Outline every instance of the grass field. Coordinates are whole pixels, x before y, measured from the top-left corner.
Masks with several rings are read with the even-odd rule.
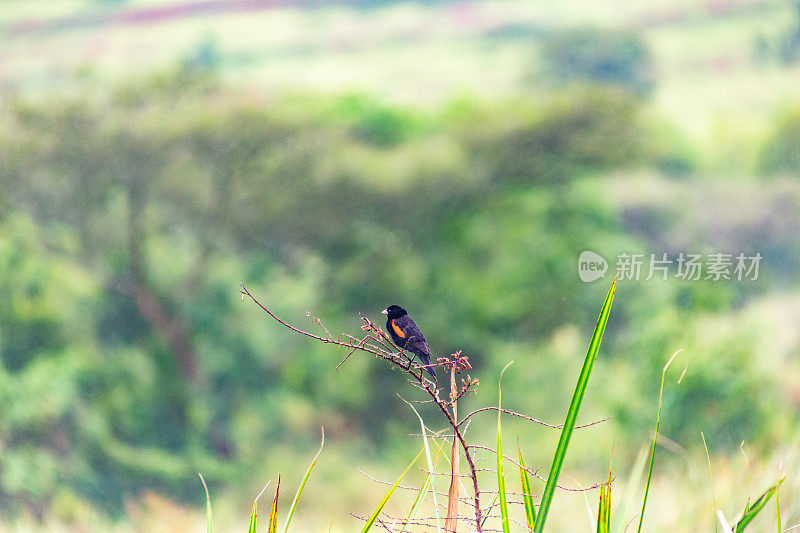
[[[773,44],[792,22],[793,14],[787,2],[750,0],[696,4],[692,2],[614,2],[602,4],[580,0],[557,3],[504,0],[423,5],[401,3],[378,9],[358,10],[346,5],[301,9],[280,7],[282,3],[132,1],[128,2],[34,1],[9,0],[0,14],[0,84],[7,89],[38,92],[101,88],[127,78],[173,67],[177,63],[202,57],[217,64],[221,75],[235,84],[248,85],[260,96],[288,90],[370,93],[389,101],[416,105],[441,102],[463,93],[491,96],[537,92],[537,45],[540,35],[555,27],[588,25],[641,29],[655,57],[657,86],[653,99],[654,110],[674,122],[697,142],[708,144],[736,126],[757,136],[778,110],[795,103],[800,69],[754,59],[754,41],[759,34]]]

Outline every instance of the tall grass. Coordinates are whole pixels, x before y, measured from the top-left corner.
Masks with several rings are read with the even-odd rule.
[[[287,533],[288,529],[290,523],[300,497],[304,489],[309,477],[324,446],[324,427],[322,430],[322,436],[320,448],[309,466],[295,495],[289,509],[283,531],[283,533]]]
[[[503,533],[510,533],[510,529],[508,507],[503,463],[502,444],[501,418],[502,410],[502,390],[501,385],[502,375],[512,363],[508,363],[501,373],[498,385],[498,401],[497,424],[497,445],[496,449],[497,471],[498,486],[499,504],[500,508]]]
[[[517,442],[522,500],[527,529],[535,533],[543,533],[570,441],[609,317],[616,286],[615,277],[604,300],[572,397],[537,511],[529,478],[522,453]],[[427,495],[431,493],[435,516],[435,531],[441,531],[438,500],[435,483],[436,467],[445,445],[439,444],[435,459],[431,451],[429,433],[434,439],[443,437],[429,431],[422,417],[410,402],[403,399],[413,410],[420,421],[422,448],[377,504],[363,526],[362,533],[370,531],[377,522],[387,503],[403,479],[424,452],[427,460],[427,474],[405,519],[397,519],[381,524],[387,531],[402,533],[414,522]],[[472,477],[476,485],[475,506],[475,531],[482,531],[491,509],[497,504],[503,533],[510,533],[509,503],[504,466],[502,427],[502,378],[510,363],[500,373],[498,388],[496,461],[497,491],[477,490],[478,478]],[[782,476],[751,503],[749,499],[737,520],[729,522],[721,511],[716,511],[715,529],[718,522],[726,532],[741,533],[766,506],[770,499],[775,495],[777,531],[781,532],[779,489],[786,476]],[[663,395],[666,372],[680,351],[673,354],[662,370],[657,411],[637,532],[642,530],[653,474],[662,410]],[[445,530],[456,532],[458,525],[458,486],[466,495],[458,470],[459,449],[455,437],[452,442],[453,453],[451,464],[448,510]],[[598,533],[609,533],[611,529],[612,495],[613,476],[609,466],[608,481],[600,484],[600,489],[596,529]],[[451,401],[448,405],[452,410],[452,417],[445,411],[455,431],[474,414],[491,408],[478,409],[458,422],[456,400],[469,389],[458,389],[455,385],[456,364],[451,369]],[[320,449],[309,466],[289,509],[283,531],[286,533],[302,492],[324,445],[324,431]],[[280,483],[279,475],[275,498],[270,511],[268,532],[275,533]],[[643,450],[632,472],[633,485],[639,485],[647,455]],[[627,510],[631,505],[634,494],[631,490],[614,531],[627,527]],[[482,506],[478,506],[478,492],[494,493],[484,515]],[[212,533],[210,496],[201,475],[206,494],[207,533]],[[253,504],[249,533],[255,533],[258,496]],[[704,435],[701,431],[710,474],[713,474]],[[717,510],[713,476],[711,482],[713,505]],[[469,458],[467,450],[473,446],[463,444],[463,453]],[[680,383],[686,371],[685,367],[678,381]],[[478,384],[468,376],[469,384]],[[438,401],[438,391],[433,400]],[[463,438],[463,431],[457,434]],[[467,363],[463,368],[471,368]]]
[[[769,487],[751,504],[747,502],[741,516],[736,525],[734,532],[741,533],[752,521],[761,510],[765,507],[769,500],[774,494],[777,503],[779,486],[785,481],[785,476],[781,476],[778,480]],[[777,530],[780,532],[782,528],[780,518],[780,509],[776,502]]]
[[[604,302],[579,376],[561,433],[552,464],[543,493],[534,528],[535,533],[543,533],[550,507],[552,503],[557,483],[564,461],[569,443],[574,430],[578,414],[599,349],[602,338],[608,319],[615,292],[616,277],[611,285]]]
[[[386,504],[399,484],[408,472],[414,465],[425,450],[427,446],[423,446],[420,450],[417,455],[393,484],[367,520],[365,525],[362,530],[362,533],[367,533],[372,527]]]
[[[409,513],[406,523],[412,521],[416,516],[425,494],[428,489],[428,485],[430,485],[432,496],[436,522],[436,532],[440,533],[441,529],[438,502],[435,479],[435,467],[431,457],[426,427],[422,418],[414,406],[409,402],[400,396],[401,400],[410,406],[419,420],[423,442],[428,468],[428,474]],[[442,449],[440,445],[437,455],[437,462]]]
[[[279,474],[274,498],[271,506],[270,511],[268,523],[268,533],[277,533],[277,522],[278,504],[280,484],[280,474]]]
[[[254,500],[252,509],[251,514],[250,524],[248,529],[248,533],[256,533],[257,525],[257,503],[261,496],[269,485],[270,482],[268,482]]]
[[[662,370],[657,412],[656,421],[651,449],[648,471],[643,499],[638,524],[637,533],[641,532],[648,495],[651,482],[656,450],[657,440],[660,424],[663,392],[666,373],[672,362],[682,350],[677,350],[671,357],[665,365]],[[686,371],[685,367],[683,372],[677,382],[680,383]]]
[[[529,530],[532,531],[534,527],[536,514],[529,477],[525,465],[524,459],[518,443],[518,455],[521,483],[522,495],[526,517],[526,523]]]
[[[611,499],[611,479],[609,475],[609,482],[600,484],[600,489],[599,504],[597,522],[597,533],[610,533]]]
[[[212,516],[211,504],[210,499],[209,492],[205,481],[202,474],[198,473],[204,488],[206,497],[206,513],[207,533],[213,533]]]

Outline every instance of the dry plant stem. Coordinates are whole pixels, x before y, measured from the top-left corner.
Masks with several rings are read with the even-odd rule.
[[[451,393],[452,402],[439,399],[438,390],[428,384],[432,384],[423,374],[424,368],[414,366],[412,360],[403,356],[403,351],[377,326],[361,313],[362,329],[368,334],[360,340],[348,334],[349,342],[330,337],[322,337],[297,328],[279,318],[256,299],[242,283],[240,291],[243,299],[246,295],[261,309],[280,324],[297,333],[327,344],[333,344],[350,350],[344,360],[357,350],[372,354],[393,364],[416,381],[415,385],[428,394],[443,414],[452,428],[455,438],[459,443],[469,467],[474,489],[473,503],[475,516],[475,529],[477,533],[482,533],[482,513],[480,505],[480,491],[478,485],[477,471],[470,449],[464,438],[454,413],[450,413],[450,406],[478,382],[468,376],[466,381],[462,380],[462,387]],[[450,358],[439,358],[442,362],[431,366],[449,366],[453,374],[471,368],[467,358],[461,356],[459,351]],[[367,343],[367,339],[376,342],[376,344]],[[327,331],[323,324],[318,320],[320,326]],[[450,384],[454,385],[454,378]]]
[[[554,429],[562,429],[563,425],[558,425],[550,424],[529,416],[511,410],[495,407],[497,406],[489,406],[474,410],[464,417],[458,424],[461,425],[474,415],[486,411],[499,411],[503,413],[518,417],[543,426]],[[575,426],[575,429],[584,429],[610,420],[612,418],[606,418],[594,421],[587,424]]]
[[[455,531],[457,530],[458,504],[459,461],[458,444],[454,437],[452,445],[451,476],[451,480],[448,495],[448,505],[447,516],[445,524],[445,529]],[[457,420],[457,400],[459,396],[459,390],[456,386],[455,376],[456,372],[456,366],[452,365],[450,375],[450,395],[453,414],[453,419]]]

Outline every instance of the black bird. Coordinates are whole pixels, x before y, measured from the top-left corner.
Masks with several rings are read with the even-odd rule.
[[[412,353],[419,358],[423,365],[430,365],[430,350],[423,334],[413,320],[407,313],[405,309],[397,305],[392,305],[382,311],[382,313],[387,315],[387,320],[386,327],[394,343],[398,346]],[[426,366],[426,369],[435,380],[436,377],[434,367]]]

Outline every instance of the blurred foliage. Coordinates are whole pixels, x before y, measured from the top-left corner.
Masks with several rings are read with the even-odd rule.
[[[648,96],[654,85],[654,64],[650,51],[642,37],[634,31],[606,29],[588,27],[586,28],[570,28],[551,32],[545,35],[542,41],[540,54],[544,73],[547,77],[559,84],[569,84],[577,82],[596,85],[610,85],[619,87],[640,96]]]
[[[796,175],[800,166],[800,110],[792,110],[779,117],[776,125],[766,141],[761,154],[760,171],[770,174],[782,173]]]
[[[495,375],[512,357],[526,359],[504,392],[511,407],[526,412],[563,415],[563,396],[574,383],[574,330],[590,331],[604,287],[578,283],[575,263],[582,250],[651,251],[673,227],[660,208],[641,200],[617,201],[626,191],[605,189],[600,174],[690,160],[684,145],[647,121],[638,97],[616,87],[565,90],[542,99],[492,103],[467,99],[449,103],[437,114],[415,113],[356,95],[332,99],[295,96],[254,103],[192,69],[94,99],[4,100],[0,126],[0,347],[0,504],[5,512],[35,512],[66,491],[119,512],[127,496],[149,488],[196,500],[198,470],[214,484],[268,471],[278,455],[264,450],[312,450],[321,424],[333,441],[367,436],[374,454],[388,454],[415,425],[395,393],[406,381],[372,360],[352,358],[336,373],[339,353],[283,330],[237,296],[240,281],[285,320],[314,328],[305,311],[323,318],[332,332],[358,332],[357,311],[373,317],[390,302],[404,304],[423,327],[435,354],[465,349],[481,378]],[[770,388],[771,373],[758,366],[759,329],[705,333],[712,315],[767,289],[762,285],[643,283],[621,285],[604,352],[635,376],[593,408],[615,416],[621,432],[635,439],[650,430],[652,410],[641,407],[654,397],[663,361],[678,346],[697,353],[685,386],[665,396],[664,432],[672,439],[691,441],[702,426],[712,447],[734,447],[744,438],[768,438],[784,420],[773,416],[784,391]],[[606,36],[581,37],[585,49],[596,48],[616,59],[598,73],[640,91],[646,84],[647,57],[632,36],[598,47]],[[599,67],[575,66],[576,75],[591,75]]]
[[[784,65],[796,65],[800,59],[800,2],[794,1],[792,5],[794,13],[794,17],[790,20],[791,24],[780,37],[777,46],[777,52],[778,58]]]

